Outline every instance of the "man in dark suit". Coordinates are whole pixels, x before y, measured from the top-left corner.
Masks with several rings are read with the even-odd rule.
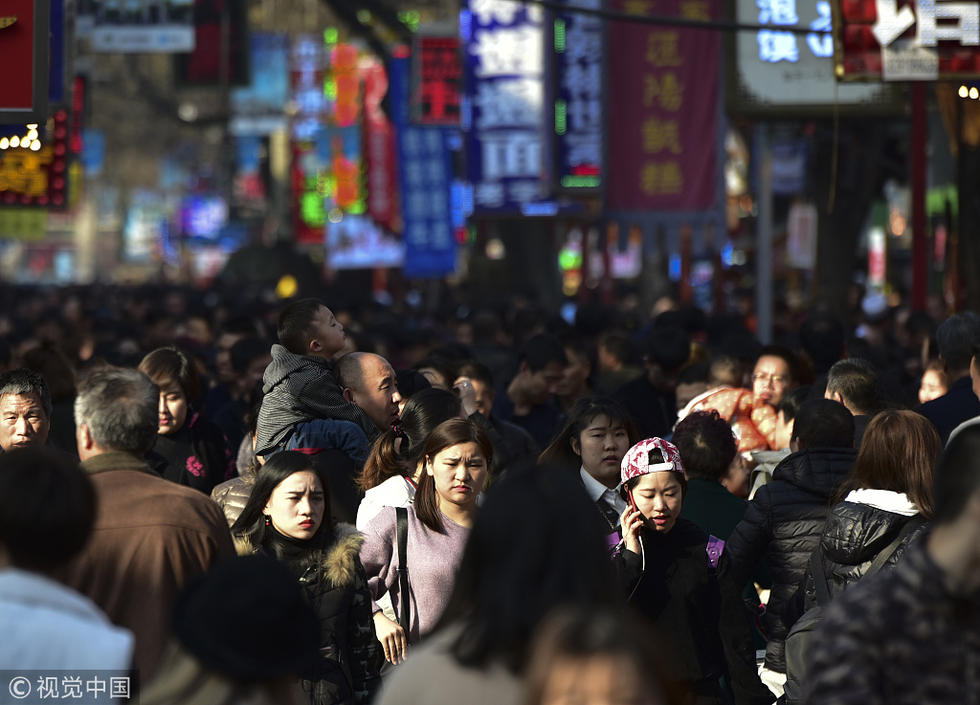
[[[980,414],[980,401],[973,392],[970,374],[970,367],[974,345],[980,343],[980,315],[970,312],[950,316],[937,328],[936,336],[940,358],[946,363],[948,377],[951,381],[948,392],[942,396],[919,406],[916,410],[933,423],[945,443],[953,429],[963,422]]]

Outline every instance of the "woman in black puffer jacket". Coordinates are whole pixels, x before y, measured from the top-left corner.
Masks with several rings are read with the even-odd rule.
[[[232,529],[240,554],[260,552],[276,558],[288,567],[300,584],[307,600],[317,613],[320,627],[320,658],[310,670],[302,674],[302,687],[311,705],[365,705],[370,702],[380,684],[381,648],[376,638],[366,575],[359,558],[362,537],[353,526],[332,522],[329,510],[329,488],[307,455],[293,451],[282,451],[271,457],[259,470],[248,502]]]
[[[884,565],[888,567],[898,562],[907,546],[923,531],[932,514],[932,473],[941,449],[938,433],[928,420],[913,411],[887,410],[876,415],[867,427],[851,478],[842,488],[842,501],[831,509],[819,546],[825,575],[832,598],[864,576],[880,552],[892,542],[909,522],[914,522]],[[814,577],[808,570],[805,581],[803,607],[806,611],[817,604]]]

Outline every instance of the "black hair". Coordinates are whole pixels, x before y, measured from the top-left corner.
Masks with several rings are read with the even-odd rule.
[[[690,355],[691,337],[686,331],[679,327],[673,326],[658,326],[653,329],[645,340],[645,358],[648,363],[656,364],[668,375],[675,373],[688,362]]]
[[[265,525],[264,509],[275,488],[293,474],[305,471],[313,472],[320,480],[324,494],[324,513],[322,521],[316,532],[310,539],[311,545],[319,545],[332,534],[333,522],[330,513],[331,502],[329,485],[325,473],[314,464],[310,456],[297,451],[281,451],[271,456],[258,470],[247,502],[239,517],[231,527],[231,534],[247,539],[254,547],[264,546],[273,529]],[[278,542],[273,542],[273,547],[278,546]]]
[[[757,360],[764,356],[768,356],[777,357],[783,360],[787,365],[790,378],[790,387],[800,381],[800,368],[799,361],[795,353],[787,347],[773,344],[763,346],[758,355]]]
[[[807,385],[799,387],[788,392],[784,395],[778,407],[777,411],[782,413],[784,422],[787,423],[795,418],[801,405],[807,400],[811,391],[811,385]]]
[[[948,524],[957,520],[980,487],[980,425],[969,425],[953,435],[941,456],[933,476],[933,494],[934,512],[932,518],[934,524]]]
[[[50,418],[53,408],[52,399],[47,382],[43,376],[37,372],[26,368],[20,368],[3,372],[0,376],[0,397],[7,394],[16,395],[24,395],[28,394],[37,396],[46,415]]]
[[[14,567],[47,573],[66,563],[83,549],[94,526],[96,510],[96,494],[91,482],[76,460],[64,453],[43,447],[16,448],[0,455],[0,545],[6,550]]]
[[[858,413],[865,415],[875,415],[884,405],[883,394],[876,369],[869,361],[858,358],[848,358],[835,363],[828,372],[826,391],[831,394],[838,393]]]
[[[692,477],[698,477],[717,482],[726,475],[737,452],[737,443],[730,426],[715,410],[692,412],[676,425],[671,441],[677,446],[685,471]]]
[[[492,373],[486,365],[476,360],[467,360],[460,365],[457,371],[457,377],[466,377],[472,380],[480,382],[490,389],[493,390],[493,378]]]
[[[808,315],[802,324],[799,332],[800,342],[803,349],[813,362],[815,372],[820,373],[827,371],[835,362],[841,359],[845,351],[845,334],[843,325],[839,318],[828,312],[819,311]]]
[[[613,357],[623,364],[627,365],[633,362],[634,355],[633,346],[629,338],[621,333],[615,332],[611,332],[602,336],[600,340],[600,347],[604,349]]]
[[[626,429],[631,446],[637,442],[638,436],[633,420],[628,411],[619,402],[607,397],[584,397],[577,400],[569,410],[565,425],[539,457],[539,462],[558,465],[578,470],[581,465],[581,458],[572,451],[571,443],[572,439],[578,439],[581,434],[596,417],[605,416],[612,424],[619,423]]]
[[[460,398],[451,391],[431,387],[417,392],[408,399],[403,409],[396,429],[388,429],[375,440],[357,482],[362,490],[371,489],[392,476],[401,475],[411,477],[415,472],[418,464],[422,458],[425,442],[432,431],[444,421],[461,416],[462,406]],[[395,442],[401,437],[401,445]]]
[[[229,355],[231,366],[234,372],[240,375],[245,373],[253,360],[268,355],[270,351],[270,347],[269,343],[255,336],[249,336],[236,341],[231,347],[229,351]]]
[[[520,361],[526,363],[528,368],[531,372],[540,371],[550,363],[557,362],[563,366],[567,364],[567,358],[560,340],[554,335],[543,333],[534,336],[525,343],[521,351]]]
[[[497,661],[518,674],[527,666],[529,642],[540,622],[551,609],[565,605],[578,605],[589,608],[613,604],[615,577],[606,553],[604,524],[576,474],[558,465],[511,471],[487,495],[470,532],[451,595],[440,625],[463,623],[462,633],[450,646],[450,651],[460,665],[475,666]]]
[[[828,399],[819,398],[805,401],[798,410],[795,418],[792,437],[797,440],[801,448],[853,448],[854,440],[854,423],[852,414],[841,403]]]
[[[963,312],[949,317],[939,325],[936,331],[936,337],[939,354],[946,363],[949,371],[954,374],[968,368],[972,357],[974,344],[980,343],[980,316],[972,312]]]
[[[319,299],[311,298],[305,298],[291,303],[284,308],[279,317],[277,333],[279,341],[288,351],[298,355],[305,355],[309,352],[308,348],[310,341],[309,331],[312,322],[318,311],[324,305]]]

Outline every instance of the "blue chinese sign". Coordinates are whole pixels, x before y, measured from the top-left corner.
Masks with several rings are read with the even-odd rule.
[[[448,144],[448,128],[412,125],[409,121],[409,64],[407,59],[393,59],[389,71],[389,90],[392,97],[394,123],[396,127],[398,159],[405,251],[404,272],[407,277],[435,277],[453,273],[456,262],[456,246],[454,241],[450,203],[451,177],[451,162]]]
[[[555,90],[554,117],[556,174],[559,185],[565,189],[596,189],[603,184],[603,145],[602,141],[603,121],[602,70],[603,44],[602,20],[598,17],[573,12],[558,14],[554,21]],[[576,0],[576,6],[601,9],[602,0]]]
[[[528,205],[547,197],[546,187],[549,177],[545,168],[547,157],[544,151],[545,97],[544,24],[542,8],[506,0],[464,0],[460,18],[461,37],[465,47],[466,98],[463,106],[462,126],[466,134],[467,177],[474,187],[474,207],[476,212],[519,212]]]

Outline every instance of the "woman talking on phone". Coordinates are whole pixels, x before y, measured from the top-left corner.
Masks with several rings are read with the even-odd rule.
[[[649,438],[633,446],[622,460],[620,490],[627,506],[621,517],[624,548],[615,558],[632,606],[646,616],[670,644],[665,671],[676,678],[675,688],[686,693],[684,703],[692,705],[719,705],[730,700],[724,691],[731,688],[736,703],[771,703],[773,697],[757,677],[749,622],[736,588],[722,590],[715,574],[722,545],[680,515],[688,482],[677,447],[661,438]]]

